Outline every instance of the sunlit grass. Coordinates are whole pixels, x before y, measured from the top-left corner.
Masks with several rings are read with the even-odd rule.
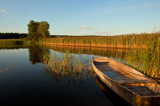
[[[140,71],[148,76],[156,78],[160,78],[160,33],[153,33],[151,34],[133,34],[129,35],[113,36],[85,36],[77,37],[79,36],[73,37],[67,37],[51,38],[47,38],[42,41],[42,42],[46,43],[67,44],[72,44],[92,46],[96,45],[99,46],[105,46],[107,45],[111,47],[122,47],[137,48],[135,49],[127,49],[127,51],[122,52],[106,51],[105,50],[101,51],[97,49],[88,49],[90,50],[85,49],[86,54],[92,54],[111,57],[118,59],[122,61],[136,69],[140,70]],[[43,57],[48,61],[46,65],[51,71],[49,71],[53,73],[53,72],[61,74],[67,75],[67,72],[76,75],[79,73],[80,76],[82,72],[86,72],[83,70],[87,70],[88,69],[84,67],[88,67],[86,63],[83,61],[87,59],[85,59],[81,61],[82,56],[81,55],[77,58],[76,58],[67,52],[64,56],[60,57],[59,56],[55,54],[51,56],[47,55]],[[0,47],[3,46],[21,45],[22,44],[24,45],[32,43],[32,42],[23,39],[3,39],[5,40],[0,40]],[[72,52],[80,53],[84,53],[84,50],[80,51],[81,50],[75,51],[72,50]],[[59,50],[59,49],[55,48],[53,49]],[[60,48],[60,51],[64,51],[62,50]]]
[[[124,62],[128,65],[132,66],[134,68],[139,70],[143,73],[150,77],[159,78],[160,78],[160,33],[154,33],[148,34],[145,33],[141,34],[132,34],[128,35],[112,36],[84,36],[68,37],[50,38],[45,39],[41,42],[46,43],[50,43],[61,44],[63,45],[68,44],[80,46],[94,46],[107,47],[128,48],[137,48],[135,49],[131,49],[124,54],[125,53],[120,54],[115,53],[113,57],[119,59],[119,60]],[[95,51],[98,52],[100,51]]]
[[[124,62],[128,65],[132,66],[133,68],[137,69],[146,75],[150,77],[159,78],[160,78],[160,37],[159,37],[154,36],[150,37],[150,42],[147,42],[146,47],[147,45],[146,49],[132,49],[128,51],[130,52],[127,52],[125,56],[121,57],[118,53],[116,58],[123,61]]]
[[[149,38],[154,37],[160,37],[160,33],[154,33],[146,34],[148,33],[144,33],[140,34],[130,34],[126,35],[110,36],[71,36],[65,37],[49,38],[44,39],[40,42],[45,43],[50,43],[58,45],[68,45],[85,46],[91,46],[102,47],[106,47],[123,48],[145,48],[147,46],[147,42],[150,42],[151,39]]]
[[[57,55],[55,52],[53,55],[44,55],[43,58],[45,61],[45,65],[46,69],[52,76],[53,77],[57,78],[58,77],[65,77],[75,79],[83,79],[88,78],[86,77],[90,75],[90,70],[92,69],[91,64],[87,58],[83,59],[81,55],[80,55],[77,57],[76,57],[67,52],[64,55],[64,56]]]

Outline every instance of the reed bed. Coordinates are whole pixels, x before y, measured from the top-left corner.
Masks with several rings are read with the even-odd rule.
[[[123,51],[122,54],[117,54],[116,52],[113,58],[115,58],[120,61],[140,71],[150,77],[159,78],[160,78],[160,33],[154,33],[148,34],[144,33],[142,34],[132,34],[128,35],[112,36],[85,36],[67,37],[51,38],[47,38],[42,40],[42,43],[47,43],[59,45],[69,45],[74,46],[72,45],[81,46],[90,46],[107,47],[126,48],[137,48],[135,49],[129,49],[124,55]]]
[[[146,47],[145,49],[133,49],[129,50],[126,54],[122,56],[123,55],[117,55],[116,58],[117,59],[136,69],[137,69],[146,75],[150,77],[157,78],[159,78],[160,80],[160,37],[155,36],[151,36],[149,41],[151,42],[147,42]]]
[[[145,33],[141,34],[130,34],[126,35],[112,36],[68,36],[64,37],[50,38],[46,38],[40,41],[42,43],[49,43],[57,45],[69,45],[73,46],[71,45],[82,46],[91,46],[102,47],[106,47],[123,48],[145,48],[147,44],[148,41],[149,43],[151,39],[149,38],[154,37],[160,37],[160,33],[154,33],[146,34],[148,33]]]
[[[21,46],[29,46],[31,43],[31,41],[24,39],[0,39],[0,47],[8,47]]]
[[[52,55],[44,55],[43,58],[44,62],[45,60],[44,64],[45,62],[46,71],[52,75],[52,77],[57,79],[57,78],[62,80],[68,78],[76,80],[78,79],[80,79],[78,80],[85,79],[90,75],[90,71],[88,71],[92,69],[91,64],[88,59],[81,58],[83,57],[80,55],[77,57],[76,57],[67,52],[63,55],[65,56],[58,55],[55,53]]]
[[[0,45],[22,45],[24,40],[20,39],[0,39]]]
[[[121,61],[130,66],[137,69],[143,73],[150,77],[159,78],[160,78],[160,33],[153,33],[149,34],[143,33],[145,34],[132,34],[128,35],[112,36],[84,36],[66,37],[50,38],[46,38],[40,41],[42,43],[46,43],[60,45],[71,45],[70,47],[74,45],[81,46],[87,46],[92,47],[90,46],[106,47],[127,48],[137,48],[135,49],[127,49],[127,51],[121,52],[104,51],[93,49],[86,49],[81,51],[73,49],[71,49],[72,51],[70,52],[75,53],[73,52],[79,53],[83,53],[85,52],[89,54],[103,55],[104,56],[116,58],[116,59]],[[51,56],[53,57],[48,57],[48,66],[53,66],[50,68],[54,70],[54,73],[61,72],[67,69],[69,71],[73,70],[77,70],[77,66],[75,65],[79,64],[79,67],[80,67],[80,62],[73,62],[74,59],[67,57],[69,59],[65,60],[66,57],[60,58],[57,61],[55,56]],[[33,42],[22,39],[6,39],[4,40],[0,40],[0,47],[2,46],[19,45],[23,44],[24,45],[32,43]],[[55,48],[54,49],[62,51],[63,51],[63,49]],[[84,68],[78,68],[81,70],[83,70],[86,68],[82,67]],[[69,56],[69,54],[66,55]],[[86,64],[82,65],[85,66],[85,65]],[[67,62],[64,61],[69,61]],[[59,62],[58,64],[56,63]]]

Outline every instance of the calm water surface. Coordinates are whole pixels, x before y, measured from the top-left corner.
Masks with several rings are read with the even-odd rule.
[[[103,56],[114,57],[116,53],[120,53],[125,54],[125,51],[118,51],[102,49],[101,50],[84,48],[74,48],[51,47],[32,46],[27,48],[18,48],[0,49],[0,106],[11,105],[21,105],[19,106],[28,105],[43,105],[47,106],[56,105],[63,105],[96,106],[119,105],[129,105],[125,101],[116,95],[109,89],[101,83],[97,77],[91,72],[87,72],[85,78],[74,78],[70,75],[65,75],[56,73],[52,74],[48,72],[45,66],[46,63],[43,57],[47,52],[50,56],[55,53],[61,56],[68,50],[75,56],[81,53],[82,58],[89,58],[90,62],[93,56]]]

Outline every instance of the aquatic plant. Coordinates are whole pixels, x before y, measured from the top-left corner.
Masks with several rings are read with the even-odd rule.
[[[160,78],[160,37],[156,36],[150,36],[150,41],[149,39],[147,43],[146,41],[146,48],[144,49],[132,49],[127,52],[124,58],[120,58],[120,55],[117,55],[117,59],[119,59],[124,62],[128,65],[132,66],[133,68],[137,69],[143,73],[150,77],[159,78]]]
[[[62,78],[66,77],[64,78],[79,79],[83,79],[88,78],[86,77],[90,75],[90,71],[88,70],[92,69],[91,67],[91,63],[89,61],[85,62],[86,58],[85,61],[81,56],[80,54],[78,57],[76,57],[72,55],[67,51],[63,56],[59,55],[58,56],[55,52],[53,55],[44,55],[42,59],[46,61],[45,65],[46,69],[46,72],[50,73],[50,76],[51,74],[53,78]]]
[[[156,37],[160,37],[160,33],[154,33],[146,34],[148,33],[144,33],[140,34],[128,34],[124,35],[110,36],[69,36],[53,38],[48,38],[41,40],[41,43],[51,43],[57,45],[66,45],[73,46],[71,45],[82,46],[86,46],[91,47],[89,46],[100,47],[106,47],[123,48],[145,48],[147,45],[146,41],[147,42],[151,41],[150,37],[152,36]]]
[[[31,42],[29,40],[21,39],[0,39],[0,47],[6,47],[19,46],[17,45],[22,46],[29,46]]]
[[[64,52],[69,49],[70,53],[76,53],[85,54],[96,55],[109,57],[128,65],[136,69],[137,69],[143,73],[150,77],[159,78],[160,78],[160,38],[154,38],[154,37],[148,42],[146,42],[147,46],[147,48],[139,49],[140,48],[134,49],[116,49],[98,48],[81,48],[69,47],[55,46],[47,47],[55,51],[66,53]]]

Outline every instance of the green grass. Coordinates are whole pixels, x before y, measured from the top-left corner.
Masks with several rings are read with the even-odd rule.
[[[19,47],[24,46],[29,46],[32,42],[28,40],[24,39],[0,39],[0,47],[16,47],[14,46],[18,47],[19,45]]]

